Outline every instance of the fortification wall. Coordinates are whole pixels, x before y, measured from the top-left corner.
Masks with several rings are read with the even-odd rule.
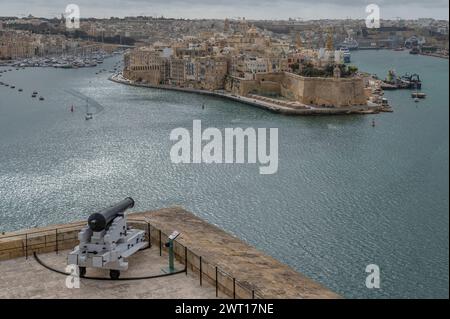
[[[364,83],[361,78],[335,78],[305,77],[285,72],[286,73],[256,74],[254,79],[250,80],[244,79],[232,78],[226,87],[235,94],[246,96],[249,94],[268,95],[279,95],[289,100],[296,101],[306,104],[324,107],[345,107],[357,105],[364,105],[367,101],[367,93],[365,92]]]
[[[326,106],[343,107],[355,105],[362,105],[366,103],[367,99],[365,93],[363,80],[360,78],[336,78],[304,77],[289,73],[284,73],[282,84],[282,94],[287,98],[294,98],[301,103],[320,106]]]

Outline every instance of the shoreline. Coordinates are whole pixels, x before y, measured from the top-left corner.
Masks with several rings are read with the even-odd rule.
[[[379,51],[384,50],[397,52],[401,52],[408,51],[409,53],[409,49],[397,50],[390,48],[379,48],[365,47],[361,47],[354,51]],[[435,58],[444,59],[448,60],[450,56],[437,53],[426,53],[420,52],[415,55],[434,57]]]
[[[246,104],[270,111],[271,112],[286,115],[294,116],[329,115],[345,115],[356,114],[360,115],[375,114],[382,112],[388,112],[392,110],[387,109],[380,105],[365,105],[337,108],[322,108],[311,106],[307,106],[301,109],[291,108],[251,98],[236,95],[223,91],[211,91],[198,89],[175,87],[177,86],[161,85],[156,85],[140,83],[136,83],[124,78],[119,74],[115,74],[108,77],[110,81],[126,85],[138,87],[143,87],[155,89],[171,90],[188,93],[193,93],[218,97]]]
[[[419,53],[419,55],[424,56],[432,57],[436,58],[449,60],[449,56],[441,55],[442,54],[430,53]]]

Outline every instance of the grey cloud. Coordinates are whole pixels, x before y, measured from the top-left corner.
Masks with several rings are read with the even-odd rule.
[[[113,0],[106,1],[94,0],[73,0],[69,1],[51,0],[14,0],[8,1],[0,0],[0,15],[11,15],[32,14],[40,16],[55,16],[61,14],[67,4],[72,3],[79,4],[83,17],[96,16],[102,17],[134,15],[162,15],[174,17],[199,18],[220,18],[238,16],[245,16],[251,18],[276,18],[301,17],[306,19],[321,18],[343,18],[347,17],[360,18],[365,16],[364,8],[367,4],[374,3],[378,4],[386,18],[398,16],[406,18],[425,17],[448,18],[448,0],[316,0],[312,1],[300,0],[186,0]]]

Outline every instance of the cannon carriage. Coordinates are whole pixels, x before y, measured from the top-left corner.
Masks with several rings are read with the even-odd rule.
[[[128,270],[128,263],[127,258],[148,245],[145,239],[145,231],[136,229],[127,226],[127,215],[125,211],[134,206],[134,200],[129,197],[116,204],[89,216],[87,225],[78,233],[79,245],[75,247],[73,251],[69,253],[67,261],[69,265],[77,265],[79,268],[79,273],[82,278],[86,273],[86,268],[91,267],[105,269],[109,269],[111,279],[118,279],[120,275],[120,271]]]

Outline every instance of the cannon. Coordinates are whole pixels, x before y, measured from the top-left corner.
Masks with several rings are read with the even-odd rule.
[[[116,204],[112,206],[95,213],[91,214],[88,219],[88,225],[91,230],[97,232],[106,229],[109,225],[114,219],[116,217],[123,214],[123,212],[129,208],[134,208],[134,200],[130,197],[129,197]]]
[[[127,226],[127,217],[126,210],[130,208],[134,207],[134,200],[129,197],[112,206],[90,215],[88,219],[87,224],[78,234],[79,243],[68,256],[67,263],[70,265],[77,265],[79,268],[79,274],[81,277],[85,276],[87,267],[109,269],[111,279],[118,279],[120,275],[120,271],[128,269],[128,263],[127,258],[148,245],[145,239],[145,231],[136,229]]]

